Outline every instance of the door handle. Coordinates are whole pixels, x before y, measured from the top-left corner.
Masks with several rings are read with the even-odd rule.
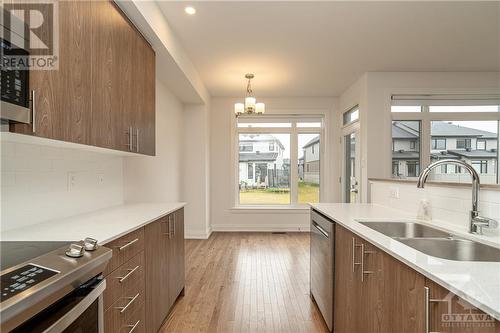
[[[32,90],[31,93],[32,111],[32,132],[35,133],[36,131],[36,97],[35,90]]]

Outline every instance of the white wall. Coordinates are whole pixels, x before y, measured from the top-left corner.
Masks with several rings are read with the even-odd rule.
[[[339,116],[350,107],[356,104],[360,104],[361,159],[362,177],[361,181],[362,189],[362,201],[366,203],[369,199],[369,194],[367,190],[368,178],[391,178],[391,149],[392,145],[391,128],[390,98],[392,93],[407,94],[448,93],[491,93],[500,91],[500,73],[496,72],[368,72],[341,95],[340,100]]]
[[[124,197],[126,202],[143,202],[147,201],[164,202],[170,202],[181,201],[182,156],[183,152],[183,105],[160,80],[156,80],[156,156],[130,157],[124,158]]]
[[[210,203],[211,211],[210,218],[213,231],[269,231],[286,230],[290,231],[309,230],[309,213],[307,209],[302,211],[286,210],[234,210],[234,181],[235,173],[233,169],[235,152],[232,146],[234,131],[234,123],[235,117],[233,111],[234,103],[241,100],[241,96],[237,98],[214,98],[211,103],[210,114],[210,181],[211,185],[210,196]],[[327,202],[335,200],[335,194],[331,190],[333,181],[337,179],[334,175],[333,160],[336,156],[334,145],[330,142],[333,138],[331,125],[335,122],[330,119],[338,102],[333,98],[269,98],[261,100],[266,104],[266,114],[325,114],[325,123],[328,127],[325,132],[325,142],[328,151],[325,155],[325,170],[322,170],[322,174],[325,178],[325,184],[323,201]]]
[[[370,181],[371,197],[372,203],[393,207],[404,210],[417,217],[420,201],[424,199],[430,203],[430,210],[432,219],[431,223],[435,223],[451,229],[464,232],[468,232],[470,213],[472,206],[471,202],[472,192],[470,186],[444,186],[428,185],[423,189],[416,188],[416,183],[374,181]],[[486,189],[481,189],[480,194],[479,209],[481,216],[492,218],[500,221],[500,190]],[[500,238],[500,229],[484,229],[484,235],[493,237]],[[395,198],[391,197],[391,192],[399,191],[399,198]]]
[[[92,211],[123,203],[123,188],[122,157],[71,149],[50,147],[39,145],[1,141],[1,219],[0,230],[6,230]],[[70,175],[74,177],[74,185],[70,188],[68,179]]]

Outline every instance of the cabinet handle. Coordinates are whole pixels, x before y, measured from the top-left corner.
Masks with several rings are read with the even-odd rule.
[[[136,328],[140,322],[140,320],[139,320],[133,325],[126,325],[126,327],[131,327],[131,328],[128,333],[132,333]]]
[[[32,90],[31,93],[32,111],[32,132],[35,133],[36,131],[36,99],[35,90]]]
[[[355,266],[357,265],[361,265],[361,263],[360,262],[356,262],[355,257],[355,253],[356,247],[360,247],[361,246],[360,244],[356,244],[355,238],[353,236],[352,239],[352,271],[354,274],[355,270]]]
[[[365,245],[363,242],[361,245],[361,255],[362,253],[361,262],[361,281],[364,282],[364,278],[365,274],[370,274],[375,273],[372,271],[368,271],[364,270],[364,256],[367,254],[372,254],[376,252],[372,251],[365,251]]]
[[[133,151],[133,132],[132,127],[129,127],[128,130],[127,135],[128,133],[128,143],[125,144],[125,146],[127,146],[129,151]]]
[[[441,332],[434,331],[430,331],[430,304],[432,303],[447,302],[446,300],[432,299],[430,297],[430,288],[428,287],[424,287],[424,317],[425,315],[424,322],[424,333],[439,333]]]
[[[139,241],[139,238],[137,238],[133,240],[120,247],[118,247],[118,250],[121,251],[125,249],[136,242]]]
[[[140,267],[139,265],[137,266],[136,267],[132,269],[128,269],[129,272],[124,276],[122,277],[117,277],[115,278],[119,279],[119,283],[122,283],[124,281]]]
[[[136,152],[139,152],[139,128],[136,128]]]
[[[120,310],[120,314],[124,313],[131,304],[139,297],[140,293],[138,293],[133,297],[127,297],[127,299],[131,300],[123,307],[116,307],[114,308]]]

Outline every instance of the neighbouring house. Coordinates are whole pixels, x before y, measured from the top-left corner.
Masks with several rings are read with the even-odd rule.
[[[464,161],[472,165],[480,175],[482,183],[496,183],[496,175],[498,155],[497,133],[457,125],[449,122],[435,121],[431,124],[431,143],[430,152],[431,162],[443,159],[455,159]],[[416,177],[420,172],[420,144],[418,123],[407,121],[394,121],[392,126],[393,144],[392,174],[397,177]],[[432,174],[432,179],[453,182],[469,180],[469,175],[459,168],[452,165],[444,165]]]
[[[240,187],[257,187],[261,188],[276,187],[289,187],[289,168],[290,160],[284,158],[284,147],[280,140],[274,136],[269,134],[241,134],[239,142],[239,179]]]
[[[303,146],[303,163],[302,167],[303,177],[303,181],[310,183],[319,185],[320,179],[320,136],[318,135],[311,140]],[[299,178],[301,170],[301,163],[299,159]]]

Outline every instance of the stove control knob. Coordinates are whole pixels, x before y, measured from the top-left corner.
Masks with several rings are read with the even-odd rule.
[[[77,258],[82,257],[85,251],[85,247],[77,244],[71,244],[67,251],[65,252],[66,256],[74,258]]]
[[[86,251],[93,251],[97,249],[98,245],[98,241],[95,239],[88,237],[84,239],[84,246]]]

